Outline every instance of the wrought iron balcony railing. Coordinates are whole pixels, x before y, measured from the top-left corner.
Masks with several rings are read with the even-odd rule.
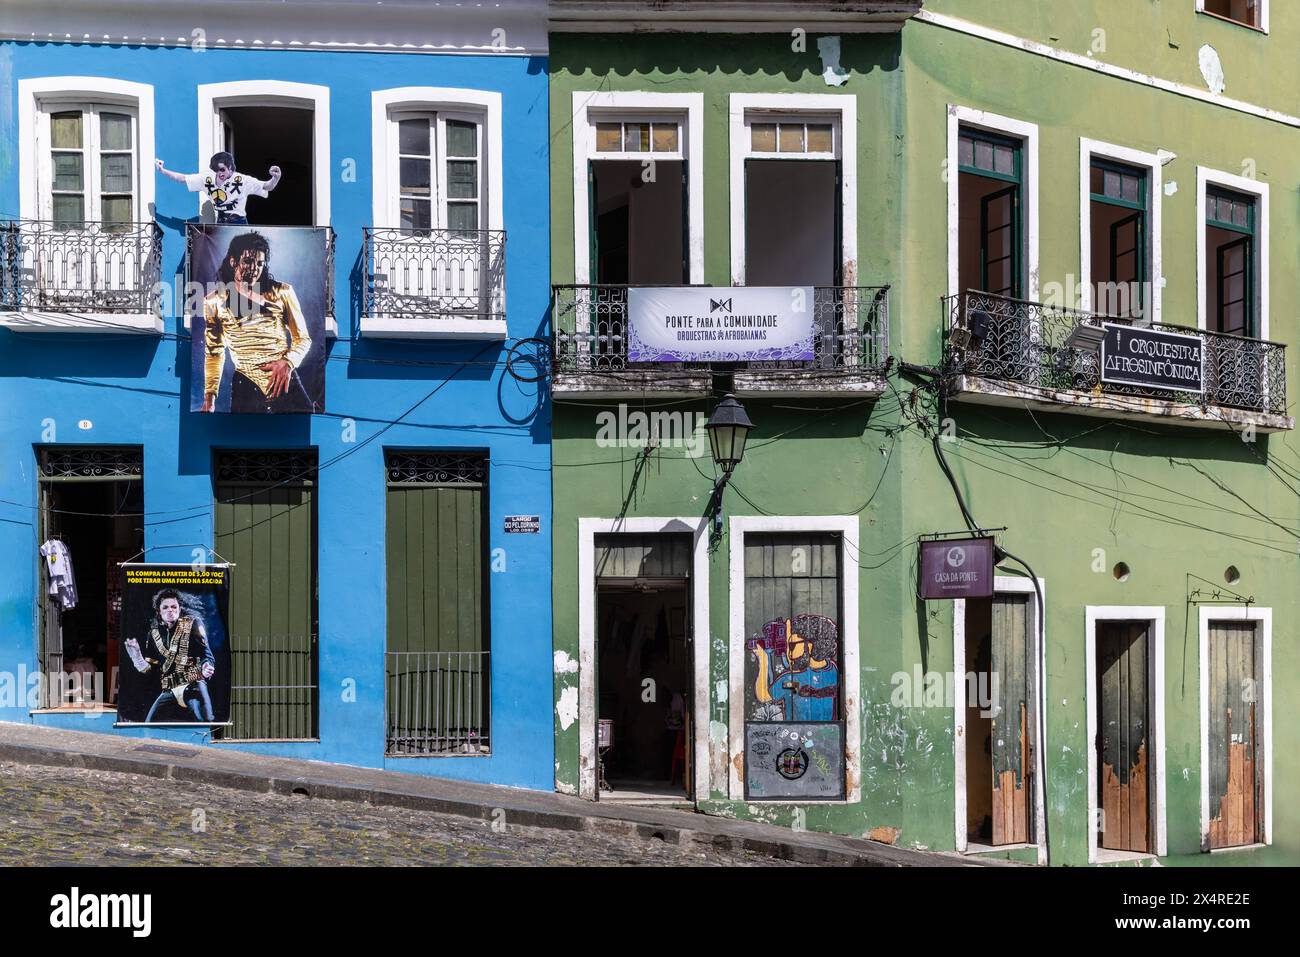
[[[76,226],[47,221],[21,220],[0,222],[0,310],[71,314],[158,315],[161,297],[162,230],[153,222],[133,223],[86,222]]]
[[[882,374],[888,362],[888,286],[864,287],[814,287],[814,358],[810,360],[751,361],[736,364],[739,369],[758,371],[874,375]],[[558,285],[553,287],[552,314],[555,371],[561,375],[659,369],[709,370],[711,363],[632,363],[628,361],[628,289],[627,285]]]
[[[970,291],[944,299],[946,320],[945,361],[949,372],[1051,391],[1070,391],[1132,397],[1188,406],[1217,406],[1280,415],[1287,414],[1285,346],[1279,343],[1163,323],[1148,323],[1144,328],[1201,338],[1205,389],[1200,393],[1101,382],[1099,344],[1104,323],[1139,324],[1130,319],[1122,319]]]
[[[363,314],[367,318],[408,319],[451,317],[471,319],[504,319],[505,257],[505,231],[440,229],[422,230],[364,227],[365,282]]]

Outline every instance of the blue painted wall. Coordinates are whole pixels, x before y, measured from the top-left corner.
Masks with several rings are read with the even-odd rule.
[[[156,153],[173,169],[190,171],[207,167],[197,152],[197,85],[204,83],[278,78],[330,87],[332,225],[337,233],[335,296],[339,332],[327,363],[327,414],[312,416],[207,416],[188,413],[190,341],[170,307],[164,336],[0,332],[0,672],[37,669],[38,495],[33,446],[43,442],[44,420],[54,420],[58,443],[143,445],[147,559],[189,562],[193,543],[212,544],[212,449],[234,447],[315,448],[324,467],[318,478],[320,742],[230,745],[260,752],[551,790],[553,779],[550,583],[550,410],[544,393],[505,374],[505,353],[512,341],[536,335],[544,322],[549,293],[547,73],[545,59],[524,57],[168,49],[19,43],[0,46],[0,219],[19,217],[17,80],[41,76],[104,76],[154,85]],[[371,223],[371,91],[412,84],[500,91],[503,103],[503,207],[507,241],[506,296],[510,342],[491,346],[471,364],[482,343],[355,340],[354,272],[362,250],[362,227]],[[490,548],[504,548],[505,570],[491,574],[492,756],[384,760],[383,688],[385,632],[385,447],[477,448],[490,454]],[[182,185],[158,176],[156,206],[165,229],[163,277],[172,282],[183,268],[184,243],[175,221],[193,219],[198,205]],[[113,732],[111,716],[29,715],[27,707],[0,708],[0,719]],[[541,514],[541,534],[502,534],[505,514]],[[149,733],[198,743],[205,733],[184,729]],[[356,679],[356,702],[343,701],[345,680]],[[343,442],[346,418],[356,422],[356,442]],[[341,178],[345,159],[355,160],[356,181]],[[438,392],[397,423],[389,425],[439,385]]]

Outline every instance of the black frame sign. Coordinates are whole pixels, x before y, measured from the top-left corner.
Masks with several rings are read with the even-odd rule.
[[[920,542],[919,593],[923,599],[959,599],[992,597],[994,591],[993,568],[993,539],[989,537],[924,541]]]
[[[1155,389],[1204,393],[1204,343],[1199,335],[1174,333],[1105,322],[1101,350],[1101,380],[1103,384],[1126,385]]]

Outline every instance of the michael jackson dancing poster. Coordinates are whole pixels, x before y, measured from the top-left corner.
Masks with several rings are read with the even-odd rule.
[[[119,724],[221,724],[229,722],[231,678],[230,655],[227,629],[229,565],[124,564],[121,568],[122,594],[118,712]]]
[[[192,344],[191,412],[310,413],[324,411],[324,394],[328,281],[328,230],[308,227],[250,227],[246,225],[196,224],[189,227],[189,282],[187,298]]]

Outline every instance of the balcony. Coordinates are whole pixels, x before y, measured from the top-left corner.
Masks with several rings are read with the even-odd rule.
[[[362,337],[399,338],[505,339],[505,231],[480,230],[364,228],[365,281],[360,327]]]
[[[1278,343],[1160,323],[1145,324],[970,291],[945,299],[945,364],[955,396],[971,402],[1212,427],[1237,429],[1248,427],[1264,433],[1292,429],[1295,420],[1287,414],[1285,346]],[[1200,338],[1204,391],[1196,392],[1101,382],[1100,344],[1106,323]]]
[[[48,221],[20,220],[0,223],[0,326],[22,331],[162,333],[161,294],[162,231],[155,223],[107,223],[87,222],[75,227]]]
[[[717,362],[629,362],[628,352],[628,285],[560,285],[552,287],[553,391],[607,398],[652,394],[676,396],[704,395],[711,391],[713,371],[732,371],[736,395],[776,397],[809,394],[869,397],[883,394],[888,361],[888,286],[856,287],[814,287],[813,360]]]

